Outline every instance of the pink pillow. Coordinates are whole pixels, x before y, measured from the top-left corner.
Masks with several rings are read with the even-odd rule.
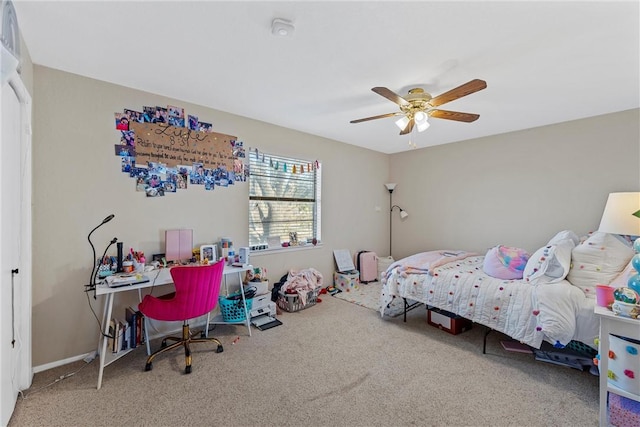
[[[490,249],[485,256],[483,266],[483,271],[488,275],[497,278],[507,280],[522,279],[525,266],[529,258],[529,254],[524,249],[509,247],[500,245]]]

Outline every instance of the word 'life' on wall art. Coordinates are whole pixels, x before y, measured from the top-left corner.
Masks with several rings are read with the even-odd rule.
[[[130,128],[135,134],[135,141],[136,163],[145,164],[149,162],[156,162],[163,163],[170,167],[195,163],[201,163],[206,168],[213,169],[223,167],[232,171],[234,157],[231,143],[237,139],[233,136],[213,132],[209,133],[195,131],[182,127],[177,127],[160,123],[134,123],[130,123]]]
[[[163,196],[168,192],[187,189],[189,185],[203,185],[205,190],[211,191],[218,187],[227,187],[237,182],[247,182],[248,168],[244,166],[245,154],[243,142],[237,140],[235,136],[214,132],[212,124],[199,121],[198,117],[189,114],[186,121],[183,108],[173,106],[161,107],[145,107],[142,112],[125,108],[123,113],[115,113],[115,128],[121,133],[120,144],[115,144],[115,154],[121,158],[122,170],[136,180],[136,190],[143,192],[149,197]]]

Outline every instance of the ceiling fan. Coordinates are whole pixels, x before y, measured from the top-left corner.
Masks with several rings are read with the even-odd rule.
[[[429,117],[465,122],[473,122],[479,118],[478,114],[467,113],[436,109],[439,106],[484,89],[488,86],[484,80],[475,79],[449,91],[434,97],[420,88],[410,89],[405,97],[401,97],[386,87],[373,87],[372,91],[399,105],[401,111],[349,121],[352,123],[358,123],[371,120],[396,116],[403,116],[396,123],[401,130],[400,135],[410,134],[415,125],[420,133],[429,127],[428,118]]]

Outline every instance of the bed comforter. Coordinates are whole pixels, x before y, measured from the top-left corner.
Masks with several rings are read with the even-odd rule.
[[[383,274],[383,285],[380,299],[381,315],[385,315],[385,309],[395,297],[401,297],[452,312],[504,334],[535,348],[540,348],[544,339],[558,347],[562,347],[575,340],[594,347],[594,339],[598,336],[599,322],[594,313],[594,300],[586,298],[583,291],[565,280],[555,283],[532,285],[521,280],[504,280],[491,277],[483,272],[484,256],[460,251],[433,251],[417,254],[394,263]]]

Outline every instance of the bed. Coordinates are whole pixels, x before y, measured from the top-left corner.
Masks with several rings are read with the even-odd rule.
[[[594,313],[596,283],[601,283],[619,286],[623,281],[634,251],[618,236],[596,232],[582,239],[570,230],[564,230],[555,235],[549,243],[529,256],[524,250],[498,245],[484,254],[448,250],[421,252],[395,262],[382,274],[382,289],[380,297],[381,316],[394,298],[405,298],[405,311],[408,300],[457,314],[537,349],[546,341],[561,349],[574,340],[596,349],[594,342],[599,332],[599,323]]]

